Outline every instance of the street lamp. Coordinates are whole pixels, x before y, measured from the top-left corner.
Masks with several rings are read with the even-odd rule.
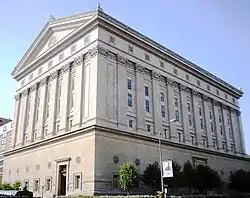
[[[163,172],[162,167],[162,157],[161,142],[161,134],[163,133],[160,133],[159,136],[159,153],[160,163],[161,177],[161,191],[164,192],[163,179],[163,173],[162,170]],[[177,121],[176,119],[172,119],[167,122],[168,123],[170,124]]]

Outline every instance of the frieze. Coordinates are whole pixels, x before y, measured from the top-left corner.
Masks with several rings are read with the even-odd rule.
[[[117,59],[118,63],[125,64],[126,66],[127,63],[127,59],[125,57],[118,55],[117,54]]]
[[[141,66],[143,65],[137,64],[136,63],[135,68],[136,72],[142,73],[143,74],[145,70],[145,67]]]
[[[154,71],[152,71],[152,78],[156,80],[160,80],[160,76],[162,76],[160,74]]]

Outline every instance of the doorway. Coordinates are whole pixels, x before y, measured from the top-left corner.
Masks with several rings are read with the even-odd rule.
[[[67,165],[60,165],[59,167],[58,182],[58,196],[62,196],[66,195],[66,186],[67,170]]]

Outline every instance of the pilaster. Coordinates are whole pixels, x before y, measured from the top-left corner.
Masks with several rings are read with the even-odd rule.
[[[51,88],[50,95],[49,115],[48,126],[48,134],[45,136],[49,137],[52,137],[55,132],[55,128],[56,110],[56,98],[58,89],[57,86],[57,82],[58,72],[57,70],[50,74],[50,90]]]
[[[195,130],[196,134],[196,138],[197,146],[202,146],[202,134],[200,120],[199,107],[198,109],[199,103],[200,101],[201,103],[202,95],[200,93],[193,90],[193,101],[192,99],[193,103],[194,117]]]
[[[241,143],[241,151],[242,155],[245,155],[246,153],[245,142],[243,130],[242,124],[241,113],[240,111],[237,111],[238,124],[240,137]]]
[[[155,134],[161,134],[162,130],[162,121],[161,110],[160,93],[160,74],[157,73],[153,71],[152,74],[152,83],[153,101],[153,114],[154,126],[154,130]]]
[[[15,110],[14,115],[13,130],[11,142],[11,148],[9,149],[14,149],[16,145],[16,142],[18,138],[18,134],[19,130],[18,132],[19,124],[20,122],[19,121],[20,115],[19,117],[20,113],[20,106],[21,94],[17,94],[15,97]]]
[[[231,139],[229,135],[228,129],[227,116],[228,112],[229,114],[229,110],[227,106],[223,105],[222,106],[223,121],[224,125],[225,137],[227,149],[227,151],[229,151],[231,147]]]
[[[74,106],[75,104],[73,115],[74,118],[73,122],[73,126],[77,128],[81,127],[82,121],[82,110],[81,112],[83,101],[83,72],[84,56],[82,55],[74,59],[75,75],[75,99]]]
[[[180,91],[181,101],[181,105],[182,111],[181,109],[182,114],[182,118],[183,126],[184,134],[183,132],[184,136],[183,139],[185,143],[190,144],[191,140],[190,139],[189,127],[188,118],[187,99],[187,94],[191,93],[190,92],[190,91],[186,86],[182,85],[180,85]]]
[[[127,89],[127,73],[126,68],[128,65],[127,60],[120,56],[118,56],[118,67],[117,65],[118,70],[118,74],[117,78],[118,84],[118,96],[117,94],[118,100],[117,99],[118,103],[118,128],[120,129],[127,130],[127,114],[126,116],[127,110],[127,92],[123,90]]]
[[[145,129],[145,105],[144,88],[144,72],[145,68],[142,66],[138,64],[136,66],[136,104],[137,122],[137,131],[143,133],[144,133]]]
[[[213,140],[211,128],[210,123],[209,107],[209,104],[212,105],[211,103],[211,99],[209,97],[205,96],[203,96],[204,113],[205,117],[205,128],[207,136],[208,146],[208,148],[213,148]]]
[[[175,119],[176,117],[175,113],[174,94],[174,81],[172,79],[168,78],[167,81],[168,103],[168,116],[169,120]],[[169,123],[169,134],[170,140],[175,141],[177,141],[177,129],[176,124],[173,124]]]
[[[221,150],[222,148],[222,139],[220,131],[220,127],[219,118],[218,110],[220,109],[220,103],[216,102],[218,101],[213,101],[213,110],[215,121],[215,128],[217,136],[217,146],[218,150]]]
[[[65,132],[67,130],[67,126],[68,122],[67,121],[68,117],[69,93],[70,95],[69,90],[70,81],[69,83],[70,77],[70,69],[71,65],[72,64],[68,63],[67,64],[63,66],[62,71],[63,78],[62,81],[62,92],[61,103],[60,120],[60,126],[59,133]]]

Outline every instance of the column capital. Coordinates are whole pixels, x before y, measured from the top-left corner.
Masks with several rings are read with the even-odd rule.
[[[211,98],[206,95],[203,95],[203,100],[207,102],[210,102],[211,100]]]
[[[158,73],[154,71],[152,71],[152,78],[156,80],[160,80],[160,75],[161,77],[160,73]]]
[[[220,102],[219,102],[215,100],[214,101],[214,106],[218,106],[216,107],[220,106]]]
[[[132,62],[127,60],[125,67],[130,68],[130,69],[135,70],[136,68],[135,63]]]
[[[135,68],[136,72],[138,72],[142,74],[145,72],[145,67],[137,63],[136,62]]]
[[[58,77],[58,70],[55,71],[50,74],[50,78],[52,81]]]
[[[48,77],[44,77],[40,82],[40,86],[44,86],[46,84],[47,80]]]
[[[74,59],[74,66],[78,66],[82,63],[83,63],[84,58],[84,54],[82,54],[80,55]]]
[[[33,84],[30,89],[31,89],[31,92],[35,91],[37,88],[37,83],[35,84]]]
[[[173,79],[167,78],[167,85],[173,87],[174,87],[174,83],[175,81]]]
[[[26,89],[22,92],[22,97],[24,97],[28,94],[29,90],[28,88]]]
[[[222,108],[226,110],[228,110],[229,107],[223,104],[222,103]]]
[[[71,67],[71,63],[69,63],[65,64],[62,68],[62,70],[63,74],[69,72],[69,71]]]
[[[21,98],[21,94],[19,93],[15,95],[15,100],[19,100]]]
[[[202,94],[201,93],[194,90],[192,90],[193,96],[195,96],[197,98],[202,98]]]
[[[236,114],[237,116],[241,116],[241,111],[237,110],[236,109]]]
[[[127,63],[127,59],[124,57],[120,55],[117,55],[117,59],[118,63],[120,63],[126,65]]]

